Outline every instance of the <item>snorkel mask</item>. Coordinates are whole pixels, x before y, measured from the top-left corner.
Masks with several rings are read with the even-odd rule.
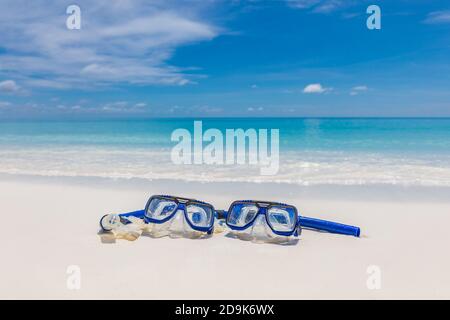
[[[304,217],[300,217],[295,206],[277,202],[258,201],[248,200],[241,200],[233,202],[227,212],[222,212],[223,217],[233,236],[239,239],[261,243],[295,244],[298,240],[302,227],[335,233],[355,236],[359,237],[361,230],[357,227],[319,219]]]
[[[298,223],[298,215],[297,210],[294,206],[273,202],[243,200],[233,202],[228,210],[226,218],[226,224],[231,230],[232,235],[240,239],[259,243],[263,242],[274,243],[289,243],[295,241],[301,231],[301,227]]]
[[[214,230],[215,214],[215,210],[212,205],[198,200],[172,196],[164,195],[153,195],[148,201],[144,210],[137,211],[118,215],[115,214],[103,216],[100,221],[100,225],[103,231],[110,231],[119,236],[130,228],[131,223],[135,229],[139,229],[145,235],[156,238],[167,236],[174,237],[199,238],[206,237],[212,234]]]
[[[215,209],[212,205],[198,200],[169,196],[152,196],[147,203],[144,216],[144,220],[147,225],[147,231],[151,236],[158,237],[166,236],[196,238],[213,234]]]

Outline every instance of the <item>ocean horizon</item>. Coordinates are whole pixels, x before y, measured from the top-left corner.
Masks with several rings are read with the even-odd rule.
[[[159,118],[161,119],[94,120],[0,121],[0,174],[75,177],[92,177],[154,180],[159,179],[194,181],[253,182],[258,183],[271,182],[304,185],[368,185],[379,184],[413,186],[450,186],[450,118],[188,118]],[[257,165],[178,165],[171,162],[170,152],[176,142],[171,141],[171,134],[175,129],[182,128],[192,131],[194,120],[202,120],[204,130],[214,127],[224,133],[226,129],[280,129],[279,171],[276,175],[261,176]]]

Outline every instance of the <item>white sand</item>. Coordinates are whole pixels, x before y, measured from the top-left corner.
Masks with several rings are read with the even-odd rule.
[[[51,298],[86,299],[103,298],[164,299],[232,299],[259,298],[263,299],[346,298],[374,299],[395,298],[450,298],[450,258],[448,247],[450,243],[450,198],[448,190],[393,188],[376,192],[374,188],[303,189],[280,185],[206,184],[155,182],[144,186],[121,182],[81,182],[73,180],[15,179],[2,177],[0,181],[1,246],[0,299],[33,298],[44,299]],[[249,198],[279,200],[297,205],[303,215],[333,220],[361,226],[362,238],[336,235],[305,230],[296,246],[264,245],[228,238],[223,233],[210,239],[198,240],[142,237],[132,243],[121,239],[112,244],[103,244],[97,234],[99,218],[106,213],[135,210],[143,207],[149,195],[164,193],[195,197],[213,203],[217,209],[228,207],[232,200]],[[78,265],[81,269],[81,290],[68,290],[66,286],[68,265]],[[367,268],[371,265],[379,266],[381,271],[381,289],[372,291],[367,288]]]

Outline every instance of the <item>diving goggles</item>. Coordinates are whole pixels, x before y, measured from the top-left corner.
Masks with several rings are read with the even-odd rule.
[[[144,210],[120,214],[111,214],[103,216],[100,221],[100,225],[103,231],[109,231],[123,233],[130,229],[135,231],[139,229],[154,237],[168,236],[199,237],[213,234],[216,228],[222,230],[225,226],[229,228],[233,234],[242,239],[255,240],[273,240],[277,241],[291,240],[301,233],[302,228],[311,229],[359,237],[361,228],[329,221],[300,216],[295,206],[277,202],[245,200],[234,201],[227,211],[221,210],[215,210],[211,204],[194,199],[163,195],[153,195],[148,201]]]
[[[100,221],[100,225],[103,231],[109,231],[125,233],[128,225],[138,223],[143,231],[149,236],[160,237],[168,235],[172,236],[197,237],[202,237],[204,234],[209,235],[213,234],[216,213],[214,208],[211,204],[194,199],[165,195],[153,195],[147,202],[145,209],[123,214],[112,214],[103,216]],[[140,221],[135,219],[141,219]]]
[[[221,212],[226,222],[226,224],[238,238],[245,240],[260,240],[264,242],[272,240],[275,242],[288,242],[299,235],[301,232],[302,228],[306,228],[359,237],[361,230],[357,227],[351,226],[329,221],[299,216],[298,212],[295,206],[277,202],[258,201],[248,200],[240,200],[232,203],[228,211]]]

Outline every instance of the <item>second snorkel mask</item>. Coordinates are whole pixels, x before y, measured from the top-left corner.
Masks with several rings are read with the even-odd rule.
[[[301,227],[358,237],[361,230],[357,227],[324,220],[299,216],[296,206],[275,202],[243,200],[233,202],[227,211],[220,210],[216,211],[212,205],[198,200],[164,195],[151,196],[144,210],[141,210],[123,214],[112,214],[103,216],[100,221],[100,225],[103,231],[112,232],[118,237],[135,239],[139,236],[139,232],[144,232],[151,237],[160,237],[167,236],[176,237],[199,238],[207,237],[214,233],[214,228],[221,229],[226,225],[230,230],[231,235],[243,240],[250,240],[256,242],[283,243],[289,243],[296,240],[301,231]],[[129,237],[130,231],[134,236]]]
[[[260,201],[240,200],[232,203],[228,211],[224,212],[226,224],[231,230],[232,235],[242,240],[249,240],[255,242],[289,243],[292,241],[296,241],[298,236],[301,232],[301,227],[298,221],[298,214],[297,209],[293,206],[281,203]]]
[[[276,202],[245,200],[240,200],[232,203],[227,212],[223,211],[223,216],[226,220],[226,224],[237,238],[244,240],[249,240],[256,242],[289,243],[295,241],[301,232],[302,227],[335,233],[355,236],[359,238],[360,228],[352,226],[329,221],[299,216],[296,206]]]

